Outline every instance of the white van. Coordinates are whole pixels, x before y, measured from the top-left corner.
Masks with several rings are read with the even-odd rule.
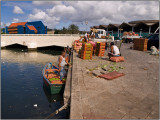
[[[97,31],[98,37],[99,38],[101,38],[101,36],[106,36],[106,31],[103,29],[97,29],[98,33]]]

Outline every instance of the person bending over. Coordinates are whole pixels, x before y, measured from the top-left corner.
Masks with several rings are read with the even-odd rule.
[[[116,45],[115,46],[113,41],[112,43],[111,41],[110,46],[111,51],[108,53],[109,59],[114,56],[120,56],[120,52],[119,49]]]

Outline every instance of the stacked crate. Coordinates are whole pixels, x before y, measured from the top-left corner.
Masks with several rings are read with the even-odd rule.
[[[98,56],[104,56],[106,43],[104,42],[97,42],[96,45],[96,50],[95,55]]]
[[[82,45],[83,44],[78,41],[74,41],[73,47],[74,47],[75,52],[77,52],[78,54],[79,50],[80,48],[81,50]]]
[[[137,38],[135,39],[134,40],[134,49],[137,50],[143,51],[147,51],[147,47],[148,39],[142,38]]]
[[[92,44],[88,43],[83,43],[82,48],[80,55],[81,58],[84,59],[92,59],[93,48]]]

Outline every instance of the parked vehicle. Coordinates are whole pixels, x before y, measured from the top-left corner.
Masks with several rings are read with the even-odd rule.
[[[155,46],[158,50],[159,48],[159,33],[154,33],[156,34],[151,34],[148,38],[147,36],[148,40],[147,49],[150,50],[150,47],[153,46]]]
[[[97,38],[101,38],[101,36],[106,36],[106,31],[103,29],[95,29],[97,30],[96,37]]]

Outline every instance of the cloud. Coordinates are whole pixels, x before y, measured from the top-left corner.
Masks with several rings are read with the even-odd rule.
[[[40,20],[45,21],[46,24],[50,27],[54,27],[58,24],[63,21],[70,21],[74,23],[83,22],[87,20],[88,22],[88,26],[104,24],[106,24],[106,25],[111,23],[116,24],[120,24],[123,22],[127,22],[135,20],[159,19],[159,2],[157,1],[62,1],[64,2],[58,1],[33,1],[32,4],[36,5],[34,6],[39,6],[39,9],[34,9],[32,13],[29,16],[29,20]],[[53,6],[46,9],[40,9],[40,6],[44,6],[48,7],[46,6]],[[85,24],[83,24],[84,26],[85,28]]]
[[[12,23],[16,23],[20,21],[18,18],[13,18],[13,19]]]
[[[62,1],[33,1],[32,3],[37,6],[41,6],[48,5],[46,6],[51,5],[58,5],[62,4]]]
[[[9,21],[8,23],[1,22],[1,28],[4,28],[6,24],[6,26],[9,26],[10,25]]]
[[[51,9],[47,9],[47,12],[51,15],[61,16],[61,17],[75,14],[76,13],[76,9],[74,7],[70,6],[60,5],[58,5],[56,6]]]
[[[29,16],[28,21],[35,20],[42,20],[43,21],[45,25],[49,26],[51,28],[55,27],[58,23],[59,25],[60,18],[58,17],[53,16],[49,16],[46,12],[39,9],[34,9],[33,12],[33,14],[29,14]]]
[[[24,14],[23,10],[19,7],[18,6],[14,6],[13,13],[18,14]]]

